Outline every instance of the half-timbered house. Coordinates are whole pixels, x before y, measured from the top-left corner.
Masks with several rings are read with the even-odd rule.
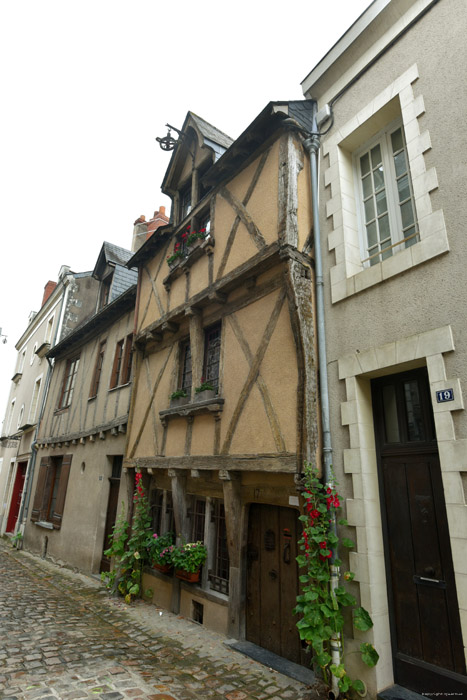
[[[189,584],[153,570],[146,572],[145,586],[154,589],[154,603],[181,613],[236,638],[245,639],[298,662],[302,655],[292,611],[297,590],[298,480],[305,459],[315,459],[318,443],[310,192],[307,156],[302,144],[301,129],[310,129],[311,102],[270,103],[235,142],[189,111],[161,187],[173,200],[171,222],[149,238],[128,263],[139,268],[139,285],[136,310],[136,356],[134,386],[124,467],[131,473],[140,468],[151,499],[154,532],[172,530],[184,541],[203,540],[209,549],[200,584]]]

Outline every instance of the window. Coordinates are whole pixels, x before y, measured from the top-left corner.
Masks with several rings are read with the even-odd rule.
[[[180,374],[179,387],[186,392],[189,397],[191,393],[192,381],[192,362],[190,341],[186,340],[181,344],[180,353],[181,362],[180,363]]]
[[[50,344],[52,339],[52,334],[54,318],[53,315],[48,321],[46,329],[45,342],[46,343]]]
[[[27,349],[25,348],[22,353],[20,358],[20,362],[19,366],[18,373],[22,373],[23,372],[26,355]]]
[[[155,489],[151,491],[150,499],[151,521],[151,525],[153,533],[162,534],[169,532],[175,532],[174,516],[173,511],[172,492],[161,489]]]
[[[10,408],[7,426],[6,435],[10,435],[11,432],[12,422],[15,406],[16,399],[13,399],[11,403]]]
[[[221,345],[221,324],[219,323],[205,330],[204,356],[203,371],[203,382],[209,382],[217,391],[219,387],[220,343]]]
[[[51,523],[54,529],[60,529],[63,517],[66,493],[72,458],[72,454],[58,457],[43,457],[41,460],[31,516],[32,522],[44,522]]]
[[[131,376],[131,361],[132,357],[133,335],[129,334],[126,338],[117,342],[114,359],[111,377],[110,386],[111,389],[129,383]]]
[[[393,255],[399,245],[409,247],[418,241],[418,234],[413,193],[409,169],[407,152],[402,125],[394,125],[379,134],[375,139],[355,156],[360,207],[359,212],[365,239],[363,263],[373,265]]]
[[[199,222],[199,227],[198,229],[200,233],[206,233],[206,236],[209,236],[210,230],[210,214],[207,214],[201,218]]]
[[[79,357],[76,357],[67,361],[65,371],[59,402],[59,409],[68,407],[71,403],[77,374],[79,365]]]
[[[206,503],[203,499],[194,498],[193,508],[191,512],[192,521],[191,530],[191,540],[195,542],[204,541],[205,527]]]
[[[226,529],[224,504],[220,501],[215,500],[213,504],[212,518],[215,529],[215,536],[214,540],[215,546],[215,555],[213,563],[213,567],[209,574],[210,586],[212,589],[218,591],[227,595],[229,591],[229,559],[227,543],[227,534]]]
[[[99,300],[99,304],[98,308],[100,309],[109,303],[110,299],[110,292],[113,275],[110,274],[102,281],[101,286]]]
[[[105,351],[106,344],[106,340],[100,342],[97,356],[92,380],[91,384],[89,397],[91,398],[96,396],[98,391],[102,370]]]
[[[191,186],[191,182],[188,187],[183,190],[180,197],[180,220],[183,220],[190,212],[192,208]]]
[[[24,403],[21,407],[18,417],[17,425],[17,429],[19,429],[22,425],[23,421],[24,409]]]
[[[41,378],[36,380],[33,391],[28,419],[28,423],[33,424],[35,421],[38,403],[40,391],[41,383]]]
[[[38,345],[37,341],[34,345],[31,355],[30,361],[30,365],[32,365],[34,361],[35,357],[35,355]]]

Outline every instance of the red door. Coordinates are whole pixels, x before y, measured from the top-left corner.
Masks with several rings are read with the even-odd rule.
[[[20,462],[17,466],[16,476],[11,499],[9,513],[7,521],[6,532],[9,533],[14,533],[15,528],[19,512],[27,466],[27,462]]]

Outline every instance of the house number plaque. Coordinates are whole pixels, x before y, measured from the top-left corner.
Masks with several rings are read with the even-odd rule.
[[[454,392],[452,388],[448,388],[450,389],[440,390],[442,391],[436,391],[436,398],[438,403],[441,403],[454,400]]]

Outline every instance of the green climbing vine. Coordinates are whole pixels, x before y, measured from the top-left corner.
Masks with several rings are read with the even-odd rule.
[[[302,593],[298,596],[294,613],[301,615],[297,625],[301,639],[306,641],[313,651],[312,663],[321,670],[324,681],[330,685],[333,675],[337,678],[340,692],[344,694],[353,691],[364,692],[364,684],[360,679],[352,680],[348,675],[344,661],[343,636],[344,621],[343,608],[348,607],[352,609],[354,627],[361,631],[368,631],[373,625],[370,615],[363,607],[357,607],[355,597],[347,592],[344,585],[331,586],[331,563],[336,567],[341,567],[341,561],[335,557],[332,561],[333,551],[340,545],[349,548],[354,546],[353,541],[347,538],[340,539],[333,531],[332,522],[341,511],[340,500],[334,484],[323,486],[315,469],[309,464],[305,464],[303,497],[305,513],[299,517],[303,524],[302,537],[298,543],[303,553],[296,558],[303,572],[300,577]],[[371,643],[361,643],[360,648],[361,656],[364,663],[371,667],[377,663],[379,656]],[[339,663],[333,663],[331,652],[331,644],[339,648]],[[344,581],[352,581],[355,573],[348,571],[343,575]],[[348,522],[344,519],[339,519],[339,524],[345,526]]]

